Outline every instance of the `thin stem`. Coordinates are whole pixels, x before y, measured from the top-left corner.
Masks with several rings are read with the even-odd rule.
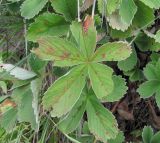
[[[92,18],[94,18],[94,14],[95,10],[96,0],[94,0],[92,10]]]
[[[25,44],[25,49],[26,57],[28,54],[28,43],[26,37],[27,31],[26,20],[24,18],[24,32]]]
[[[80,4],[79,0],[77,0],[78,13],[78,22],[80,22],[81,21],[80,16]]]

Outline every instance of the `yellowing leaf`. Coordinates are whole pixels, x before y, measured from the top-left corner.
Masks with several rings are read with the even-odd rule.
[[[123,31],[127,30],[130,24],[127,24],[123,22],[120,15],[119,16],[119,11],[118,10],[112,13],[112,14],[107,17],[108,22],[109,20],[109,25],[114,29]]]
[[[47,91],[44,95],[43,100],[43,105],[45,109],[49,109],[52,108],[52,113],[51,113],[54,118],[55,116],[59,117],[69,112],[78,100],[82,91],[83,87],[84,89],[86,74],[86,67],[83,65],[75,67],[74,67],[71,71],[64,76],[58,79]]]
[[[61,38],[53,37],[43,37],[38,40],[39,46],[39,48],[33,50],[32,52],[34,53],[40,58],[44,60],[48,60],[53,61],[55,60],[55,66],[70,66],[77,65],[83,63],[83,58],[80,53],[79,49],[72,43],[68,41]]]
[[[128,43],[124,42],[113,42],[111,43],[107,43],[103,45],[100,47],[99,48],[95,53],[95,54],[92,59],[94,59],[92,60],[98,62],[105,61],[119,61],[124,60],[129,57],[132,51],[132,50]]]
[[[113,88],[114,84],[113,86],[112,76],[113,70],[109,67],[105,65],[96,63],[92,63],[94,64],[90,64],[88,70],[89,75],[91,82],[92,87],[96,95],[99,99],[101,99],[106,96],[112,92]]]

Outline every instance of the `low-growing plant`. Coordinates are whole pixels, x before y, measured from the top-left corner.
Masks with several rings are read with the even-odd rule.
[[[31,0],[22,1],[18,0],[8,0],[9,4],[2,1],[2,8],[0,18],[0,31],[2,31],[0,42],[0,46],[4,48],[0,52],[0,86],[1,90],[0,103],[0,142],[36,142],[40,143],[51,142],[74,142],[91,143],[95,142],[114,143],[120,143],[125,142],[125,135],[118,124],[116,118],[115,110],[120,107],[119,114],[125,116],[131,114],[134,116],[133,112],[130,112],[126,103],[122,102],[130,93],[134,95],[133,110],[140,98],[144,99],[154,96],[158,107],[160,106],[160,43],[159,16],[160,0],[56,0]],[[158,143],[159,132],[154,135],[151,127],[145,127],[142,135],[144,143]],[[15,39],[11,42],[7,42],[6,34],[17,36],[17,31],[22,35],[17,45],[14,46]],[[16,26],[9,26],[12,23],[11,16]],[[10,48],[8,49],[10,43],[16,52]],[[18,19],[15,23],[13,15]],[[137,87],[130,87],[134,83]],[[140,97],[135,96],[138,93]],[[113,107],[112,111],[109,106]]]

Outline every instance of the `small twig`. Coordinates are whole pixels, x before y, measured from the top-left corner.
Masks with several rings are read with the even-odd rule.
[[[113,114],[116,110],[121,101],[120,99],[117,103],[116,101],[116,103],[111,110],[111,111]]]
[[[27,31],[26,20],[24,18],[24,35],[25,41],[25,45],[26,57],[28,53],[28,43],[26,37]]]

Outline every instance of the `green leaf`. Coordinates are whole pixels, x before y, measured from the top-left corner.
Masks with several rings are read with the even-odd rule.
[[[35,22],[30,25],[27,33],[27,39],[30,41],[32,41],[36,42],[36,40],[43,36],[57,36],[66,35],[69,29],[69,23],[65,21],[65,20],[62,16],[54,14],[48,13],[43,13],[45,14],[41,15],[35,19]]]
[[[124,79],[120,76],[115,76],[115,74],[112,78],[114,83],[114,88],[112,92],[101,100],[107,102],[112,102],[117,101],[125,95],[128,88],[127,88],[126,84],[125,79]]]
[[[86,95],[84,94],[82,94],[80,98],[69,113],[68,112],[68,116],[67,114],[66,117],[59,121],[58,126],[59,129],[64,133],[68,134],[75,130],[79,124],[81,119],[82,118],[86,108]]]
[[[138,37],[136,38],[135,42],[138,48],[142,51],[154,51],[158,52],[160,49],[160,43],[155,42],[155,39],[148,37],[146,34],[140,33]]]
[[[95,53],[95,54],[92,59],[94,59],[92,60],[98,62],[105,61],[119,61],[124,60],[129,57],[132,51],[132,50],[128,43],[124,42],[114,42],[110,43],[107,43],[98,48],[98,49]]]
[[[151,143],[152,135],[153,137],[153,131],[151,127],[149,126],[145,126],[143,129],[142,135],[143,141],[145,143]]]
[[[31,57],[30,55],[28,59],[29,65],[34,72],[40,75],[44,74],[42,73],[44,72],[42,72],[45,67],[46,63],[47,62],[43,61],[36,56],[35,54],[31,53]]]
[[[10,109],[6,112],[2,114],[1,113],[0,119],[0,123],[1,127],[3,127],[7,132],[11,132],[13,129],[16,123],[17,116],[17,112],[16,108],[12,108]]]
[[[112,77],[113,70],[109,67],[105,65],[96,63],[92,63],[94,64],[90,64],[88,68],[89,78],[90,78],[92,87],[96,95],[99,99],[101,99],[109,94],[113,91],[113,86],[114,88]]]
[[[107,10],[109,14],[111,14],[118,8],[120,1],[121,0],[107,0]]]
[[[137,6],[138,7],[137,12],[135,15],[134,19],[133,20],[133,24],[138,27],[142,28],[145,27],[143,28],[150,26],[154,23],[155,16],[154,15],[154,10],[150,8],[144,4],[140,1],[138,0],[139,1],[135,1],[135,2]]]
[[[108,0],[106,1],[102,0],[98,0],[98,9],[101,14],[106,14],[104,13],[108,14],[106,13],[111,14],[114,12],[115,12],[119,5],[120,1],[121,0]]]
[[[130,78],[129,76],[130,81],[135,82],[136,81],[140,81],[144,80],[144,75],[141,69],[136,68],[132,71],[131,72]]]
[[[49,0],[25,0],[21,6],[21,15],[26,19],[31,19],[32,18],[39,13],[48,1]]]
[[[96,34],[97,34],[96,30],[94,26],[93,19],[92,21],[91,17],[87,17],[86,20],[89,24],[90,22],[89,28],[88,26],[87,31],[84,30],[86,30],[83,26],[82,28],[82,23],[75,22],[74,21],[70,27],[72,34],[74,37],[77,43],[77,48],[78,46],[80,50],[86,58],[90,57],[93,54],[96,47]]]
[[[121,5],[120,3],[120,8],[119,13],[123,22],[129,25],[131,24],[135,14],[137,11],[137,7],[134,2],[133,0],[128,0],[130,1],[126,0],[122,0]]]
[[[30,123],[32,128],[35,129],[37,129],[37,126],[36,117],[34,113],[34,110],[32,106],[33,98],[32,92],[30,88],[30,86],[23,86],[23,87],[15,89],[12,94],[12,97],[17,104],[18,105],[17,110],[18,108],[18,121],[23,122],[28,122]]]
[[[150,63],[148,64],[147,65],[144,69],[144,73],[145,77],[149,80],[155,80],[159,79],[160,75],[159,77],[159,71],[156,72],[156,66]]]
[[[36,75],[34,72],[28,71],[22,68],[14,66],[15,65],[9,64],[1,64],[1,68],[5,70],[6,72],[10,72],[8,73],[18,79],[23,80],[25,80],[30,79],[35,77]]]
[[[158,0],[139,0],[141,1],[146,5],[150,7],[151,8],[155,8],[156,9],[160,8],[160,1]]]
[[[158,132],[152,137],[151,142],[152,143],[158,143],[160,138],[160,131]]]
[[[152,81],[147,81],[140,85],[140,86],[137,91],[138,91],[138,92],[143,98],[147,98],[153,95],[160,87],[160,81],[156,80],[150,80]]]
[[[160,58],[160,54],[156,53],[157,52],[152,52],[152,54],[150,56],[152,63],[156,63]]]
[[[119,39],[124,39],[132,36],[133,35],[132,30],[132,29],[130,26],[126,31],[122,32],[124,31],[113,29],[111,27],[110,32],[110,36],[114,39],[121,38]]]
[[[69,21],[71,21],[75,19],[77,15],[77,0],[51,0],[52,5],[56,12],[57,12],[64,15],[65,19]]]
[[[116,137],[117,138],[108,140],[108,143],[123,143],[125,139],[124,135],[122,131],[120,131]]]
[[[36,54],[37,56],[43,60],[48,60],[52,61],[55,60],[55,61],[54,65],[57,66],[63,67],[64,66],[70,66],[77,65],[83,63],[83,59],[84,59],[81,55],[81,54],[78,48],[72,43],[68,41],[61,38],[55,37],[43,37],[38,40],[39,46],[39,48],[33,50],[32,52]]]
[[[101,104],[100,104],[98,100],[95,96],[96,95],[93,94],[89,95],[87,105],[87,111],[88,125],[91,133],[94,134],[94,135],[96,139],[101,141],[106,142],[109,140],[107,139],[111,139],[116,137],[118,133],[118,129],[116,121],[112,113]]]
[[[83,87],[84,89],[86,74],[86,67],[83,65],[75,67],[70,71],[70,72],[60,78],[52,85],[49,88],[44,95],[43,100],[43,105],[45,109],[53,108],[51,113],[54,118],[55,116],[59,117],[69,112],[78,100],[82,91]]]
[[[137,63],[137,57],[136,52],[134,47],[131,54],[127,59],[126,59],[122,61],[119,61],[118,63],[118,67],[119,69],[124,71],[128,71],[132,70]]]

